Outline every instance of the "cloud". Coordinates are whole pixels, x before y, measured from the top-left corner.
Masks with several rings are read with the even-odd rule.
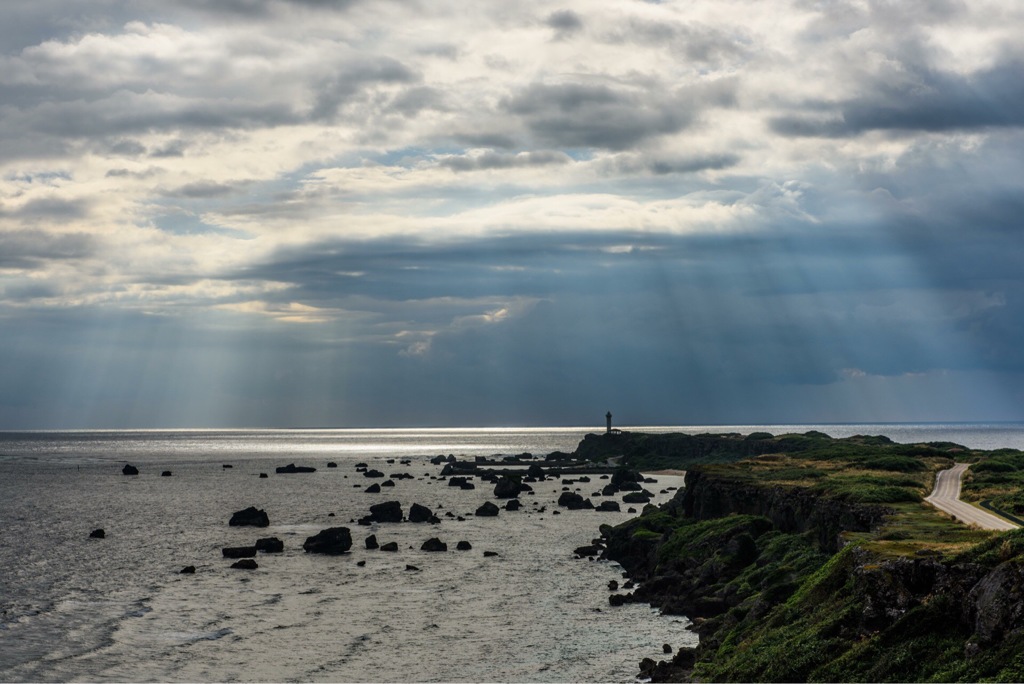
[[[487,150],[480,153],[445,157],[440,160],[439,165],[457,172],[464,171],[503,169],[539,166],[571,164],[572,160],[566,153],[552,151],[521,152],[515,154],[498,152]]]
[[[557,10],[548,15],[545,21],[546,25],[555,30],[555,35],[556,39],[563,40],[582,30],[585,24],[579,14],[569,9]]]

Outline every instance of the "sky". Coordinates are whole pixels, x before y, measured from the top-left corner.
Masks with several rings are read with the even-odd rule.
[[[1016,0],[664,0],[474,2],[430,0],[6,0],[0,3],[0,429],[363,426],[602,425],[609,409],[619,425],[1024,420],[1024,5]]]

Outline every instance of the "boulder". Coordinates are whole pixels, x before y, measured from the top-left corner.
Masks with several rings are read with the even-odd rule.
[[[603,496],[610,496],[615,494],[619,491],[619,487],[616,485],[608,484],[603,487],[601,491]]]
[[[259,509],[252,507],[233,513],[229,521],[229,526],[248,526],[265,527],[269,526],[269,518],[265,510]]]
[[[523,485],[519,479],[508,476],[502,476],[497,482],[494,489],[494,497],[501,499],[507,499],[516,497],[522,491]]]
[[[345,527],[335,527],[323,530],[316,535],[307,538],[303,545],[305,552],[335,555],[346,553],[352,547],[352,541],[349,529]]]
[[[370,517],[377,522],[401,522],[403,517],[403,513],[400,502],[396,501],[387,501],[370,507]]]
[[[364,476],[368,478],[383,478],[386,476],[383,472],[373,469],[363,472]]]
[[[378,483],[374,483],[367,487],[364,491],[366,493],[381,493],[381,487]]]
[[[168,471],[162,471],[161,476],[164,477],[168,477],[172,476],[172,471]]]
[[[255,561],[250,558],[245,558],[237,561],[230,566],[233,569],[258,569],[258,565]]]
[[[376,536],[371,534],[365,538],[365,548],[369,550],[374,550],[379,548],[379,544],[377,540]]]
[[[618,485],[627,482],[638,482],[643,481],[643,477],[639,472],[627,469],[628,468],[620,468],[616,470],[611,479],[611,483]]]
[[[613,500],[607,500],[601,502],[596,508],[595,510],[605,512],[620,512],[620,506],[618,502]]]
[[[630,492],[621,498],[624,503],[632,504],[645,503],[649,502],[651,498],[651,494],[643,491],[637,492]]]
[[[380,546],[380,550],[386,552],[398,552],[398,547],[397,542],[389,542]]]
[[[421,545],[421,550],[429,552],[447,552],[447,544],[436,538],[430,538]]]
[[[608,589],[611,591],[617,591],[619,587],[618,582],[615,580],[610,580],[608,583]]]
[[[436,519],[432,511],[427,507],[414,502],[409,510],[408,521],[415,523],[429,522]]]
[[[468,481],[466,477],[450,477],[447,482],[447,485],[451,487],[460,487]]]
[[[179,574],[195,574],[196,570],[195,566],[190,565],[182,568],[179,572]]]
[[[222,468],[225,469],[232,469],[233,467],[233,465],[229,464],[222,464]]]
[[[581,557],[592,556],[598,556],[601,552],[601,547],[594,545],[588,545],[579,547],[574,550],[574,554]]]
[[[563,492],[559,497],[557,504],[571,510],[592,509],[594,504],[588,499],[584,499],[580,494],[573,492]]]
[[[406,572],[407,571],[421,571],[419,570],[421,569],[416,566],[409,564],[408,563],[405,567]]]
[[[260,479],[264,479],[268,478],[268,474],[266,473],[260,473],[259,476]]]
[[[89,537],[92,538],[105,539],[105,532],[101,527],[90,532]]]
[[[335,462],[328,462],[327,464],[327,468],[337,468],[337,463]]]
[[[254,546],[257,551],[261,551],[267,553],[281,553],[284,549],[283,541],[275,537],[271,537],[269,538],[261,538],[256,541]]]
[[[529,467],[526,474],[530,477],[538,479],[544,479],[545,475],[543,468],[537,463],[532,463]]]
[[[475,512],[475,516],[486,517],[491,517],[499,515],[499,509],[497,505],[488,501],[481,505]]]
[[[138,475],[139,471],[136,467],[130,464],[126,464],[122,470],[123,475]]]
[[[309,473],[316,472],[316,467],[301,466],[297,466],[293,463],[286,466],[278,467],[276,468],[275,472],[279,474]]]
[[[461,551],[472,550],[472,546],[469,541],[462,540],[457,543],[456,549]]]
[[[395,483],[391,480],[387,480],[381,483],[381,487],[394,487]]]
[[[446,462],[446,457],[443,455],[439,455],[430,459],[430,463],[436,465],[440,465]]]
[[[496,552],[492,551],[484,551],[483,554],[484,557],[496,557],[500,555]]]
[[[255,557],[257,550],[255,546],[247,546],[245,547],[226,547],[222,548],[222,555],[226,558],[246,558]]]
[[[505,509],[509,511],[519,511],[522,505],[518,499],[511,499],[505,503]]]

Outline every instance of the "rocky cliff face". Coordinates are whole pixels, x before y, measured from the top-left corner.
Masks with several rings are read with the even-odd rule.
[[[702,641],[697,650],[664,663],[645,662],[643,672],[654,681],[721,680],[773,681],[946,680],[1024,680],[1024,661],[1017,656],[1024,645],[1024,531],[1009,533],[951,559],[926,556],[884,558],[855,545],[841,547],[842,530],[867,531],[880,522],[887,509],[829,499],[804,489],[787,489],[719,479],[695,472],[687,477],[687,488],[659,510],[650,506],[641,517],[614,528],[602,528],[607,541],[606,557],[619,561],[638,585],[632,593],[616,596],[614,603],[640,601],[691,617]]]
[[[688,471],[686,478],[686,487],[678,493],[678,509],[685,516],[699,520],[713,519],[736,513],[766,517],[779,530],[785,532],[801,532],[814,531],[821,549],[835,552],[841,545],[840,534],[844,531],[867,531],[880,524],[883,517],[892,510],[882,506],[858,504],[836,500],[806,489],[790,487],[768,487],[748,482],[738,482],[710,477],[699,471]]]

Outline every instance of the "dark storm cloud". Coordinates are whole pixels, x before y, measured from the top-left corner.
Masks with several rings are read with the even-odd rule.
[[[314,89],[316,101],[309,115],[311,120],[333,120],[341,109],[358,93],[365,87],[379,83],[390,84],[412,83],[420,81],[420,76],[412,69],[395,59],[388,57],[376,57],[340,64],[332,75],[322,80]]]
[[[734,102],[734,83],[725,81],[666,94],[655,85],[640,89],[602,83],[531,84],[502,103],[505,111],[520,118],[531,133],[543,143],[555,147],[590,147],[620,150],[636,145],[649,138],[678,132],[691,124],[702,109],[709,106],[728,106]]]
[[[68,200],[57,197],[33,199],[22,206],[12,210],[5,210],[0,204],[0,217],[4,217],[29,221],[41,219],[63,221],[79,219],[88,215],[91,202],[84,199]]]
[[[553,151],[539,151],[514,154],[489,151],[482,154],[473,156],[466,155],[449,157],[442,160],[439,165],[455,171],[489,170],[567,164],[572,162],[571,158],[563,152]]]
[[[749,58],[752,50],[752,40],[737,29],[730,31],[702,24],[647,20],[634,17],[601,38],[607,43],[633,43],[644,46],[662,46],[690,62],[707,63],[716,63],[729,59]]]
[[[175,197],[191,199],[209,199],[229,196],[239,191],[245,184],[220,183],[205,181],[190,183],[173,189],[167,190],[162,194],[167,197]]]
[[[546,25],[555,30],[557,39],[565,39],[582,30],[584,23],[580,15],[573,11],[568,9],[553,11],[545,20]]]
[[[407,89],[396,96],[389,105],[389,109],[406,117],[413,117],[424,110],[449,111],[446,94],[441,90],[426,86],[418,86]]]
[[[85,234],[54,234],[36,230],[0,231],[0,267],[6,268],[25,269],[35,268],[43,261],[73,259],[89,256],[94,252],[97,243],[93,237]],[[11,296],[12,292],[7,288],[4,296]]]
[[[824,102],[810,102],[803,106],[812,113],[783,115],[770,120],[771,129],[782,135],[840,137],[858,135],[870,130],[931,131],[965,130],[993,127],[1024,127],[1024,61],[1016,58],[967,75],[941,71],[925,66],[905,65],[911,68],[913,78],[890,84],[882,81],[867,82],[863,88],[865,95],[844,101],[834,106]]]
[[[647,156],[641,155],[616,159],[611,166],[615,173],[633,173],[644,171],[658,175],[695,173],[701,171],[726,169],[737,165],[741,160],[740,155],[733,153],[721,153],[708,155],[688,157],[668,157],[656,155]]]

